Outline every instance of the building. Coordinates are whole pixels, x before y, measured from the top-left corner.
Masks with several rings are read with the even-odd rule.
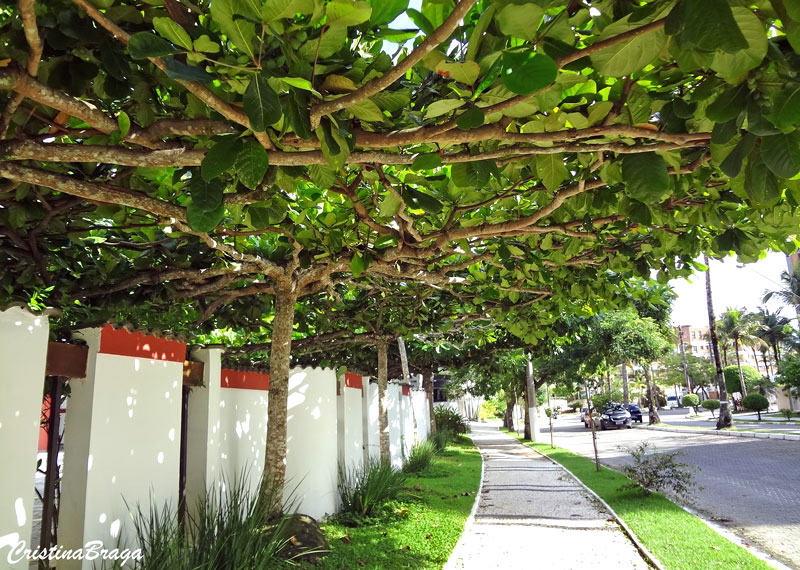
[[[686,355],[691,354],[695,356],[709,359],[713,359],[713,355],[710,338],[710,329],[706,326],[702,326],[698,327],[689,325],[678,326]],[[756,369],[759,373],[764,374],[767,372],[761,355],[759,351],[754,352],[751,347],[739,345],[739,359],[742,365],[747,365]],[[736,356],[731,345],[727,352],[727,361],[728,365],[736,365]],[[723,352],[723,347],[720,345],[720,357],[724,359]],[[680,345],[676,349],[680,354]],[[723,367],[725,362],[723,359]]]

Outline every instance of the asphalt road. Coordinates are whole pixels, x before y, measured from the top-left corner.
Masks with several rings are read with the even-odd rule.
[[[659,415],[662,423],[679,426],[698,428],[709,427],[713,428],[716,424],[716,417],[712,418],[709,412],[701,409],[701,419],[694,418],[690,419],[687,416],[689,410],[683,409],[673,409],[671,410],[659,410]],[[739,429],[751,429],[776,431],[790,433],[800,433],[800,424],[781,422],[774,418],[769,418],[770,422],[756,422],[756,414],[734,414],[733,419],[735,427]],[[646,411],[643,417],[647,417]]]
[[[651,442],[657,449],[665,451],[683,450],[682,462],[697,466],[696,481],[704,489],[697,492],[694,501],[688,505],[789,566],[800,569],[800,442],[654,431],[636,427],[632,429],[597,431],[600,460],[611,467],[631,462],[627,449],[645,440]],[[589,457],[594,457],[590,432],[574,413],[560,416],[554,423],[554,444]],[[543,421],[542,436],[547,440],[547,423]]]

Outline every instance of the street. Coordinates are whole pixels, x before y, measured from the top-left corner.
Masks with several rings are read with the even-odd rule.
[[[634,429],[597,431],[598,447],[601,462],[613,467],[630,462],[627,449],[648,440],[660,451],[685,451],[681,461],[699,467],[695,476],[697,484],[704,488],[696,492],[694,503],[686,505],[702,513],[791,567],[800,568],[800,442],[667,432],[642,429],[638,423]],[[554,444],[588,457],[593,457],[592,437],[577,414],[561,415],[554,423]],[[547,419],[540,421],[541,441],[549,441]],[[649,420],[644,413],[644,426]]]

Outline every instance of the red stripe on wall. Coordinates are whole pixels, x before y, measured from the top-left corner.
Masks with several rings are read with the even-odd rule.
[[[140,332],[131,333],[123,328],[116,329],[110,325],[106,325],[101,332],[99,353],[109,354],[184,363],[186,354],[186,343],[157,337],[150,335],[145,335]]]
[[[402,388],[402,395],[407,396],[411,395],[410,394],[410,387],[406,385],[403,385]]]
[[[221,387],[226,388],[232,388],[258,390],[269,390],[269,384],[270,378],[269,374],[262,373],[251,371],[239,371],[227,369],[221,369]]]
[[[350,373],[345,373],[345,386],[351,388],[363,389],[363,381],[362,376],[356,374]]]

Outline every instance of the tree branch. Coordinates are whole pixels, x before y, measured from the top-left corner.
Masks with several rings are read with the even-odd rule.
[[[365,99],[385,89],[405,75],[405,73],[441,44],[445,42],[452,34],[477,0],[459,0],[446,20],[401,62],[393,67],[381,76],[369,81],[355,91],[335,100],[325,102],[312,107],[310,116],[312,128],[318,125],[322,116],[338,111]]]

